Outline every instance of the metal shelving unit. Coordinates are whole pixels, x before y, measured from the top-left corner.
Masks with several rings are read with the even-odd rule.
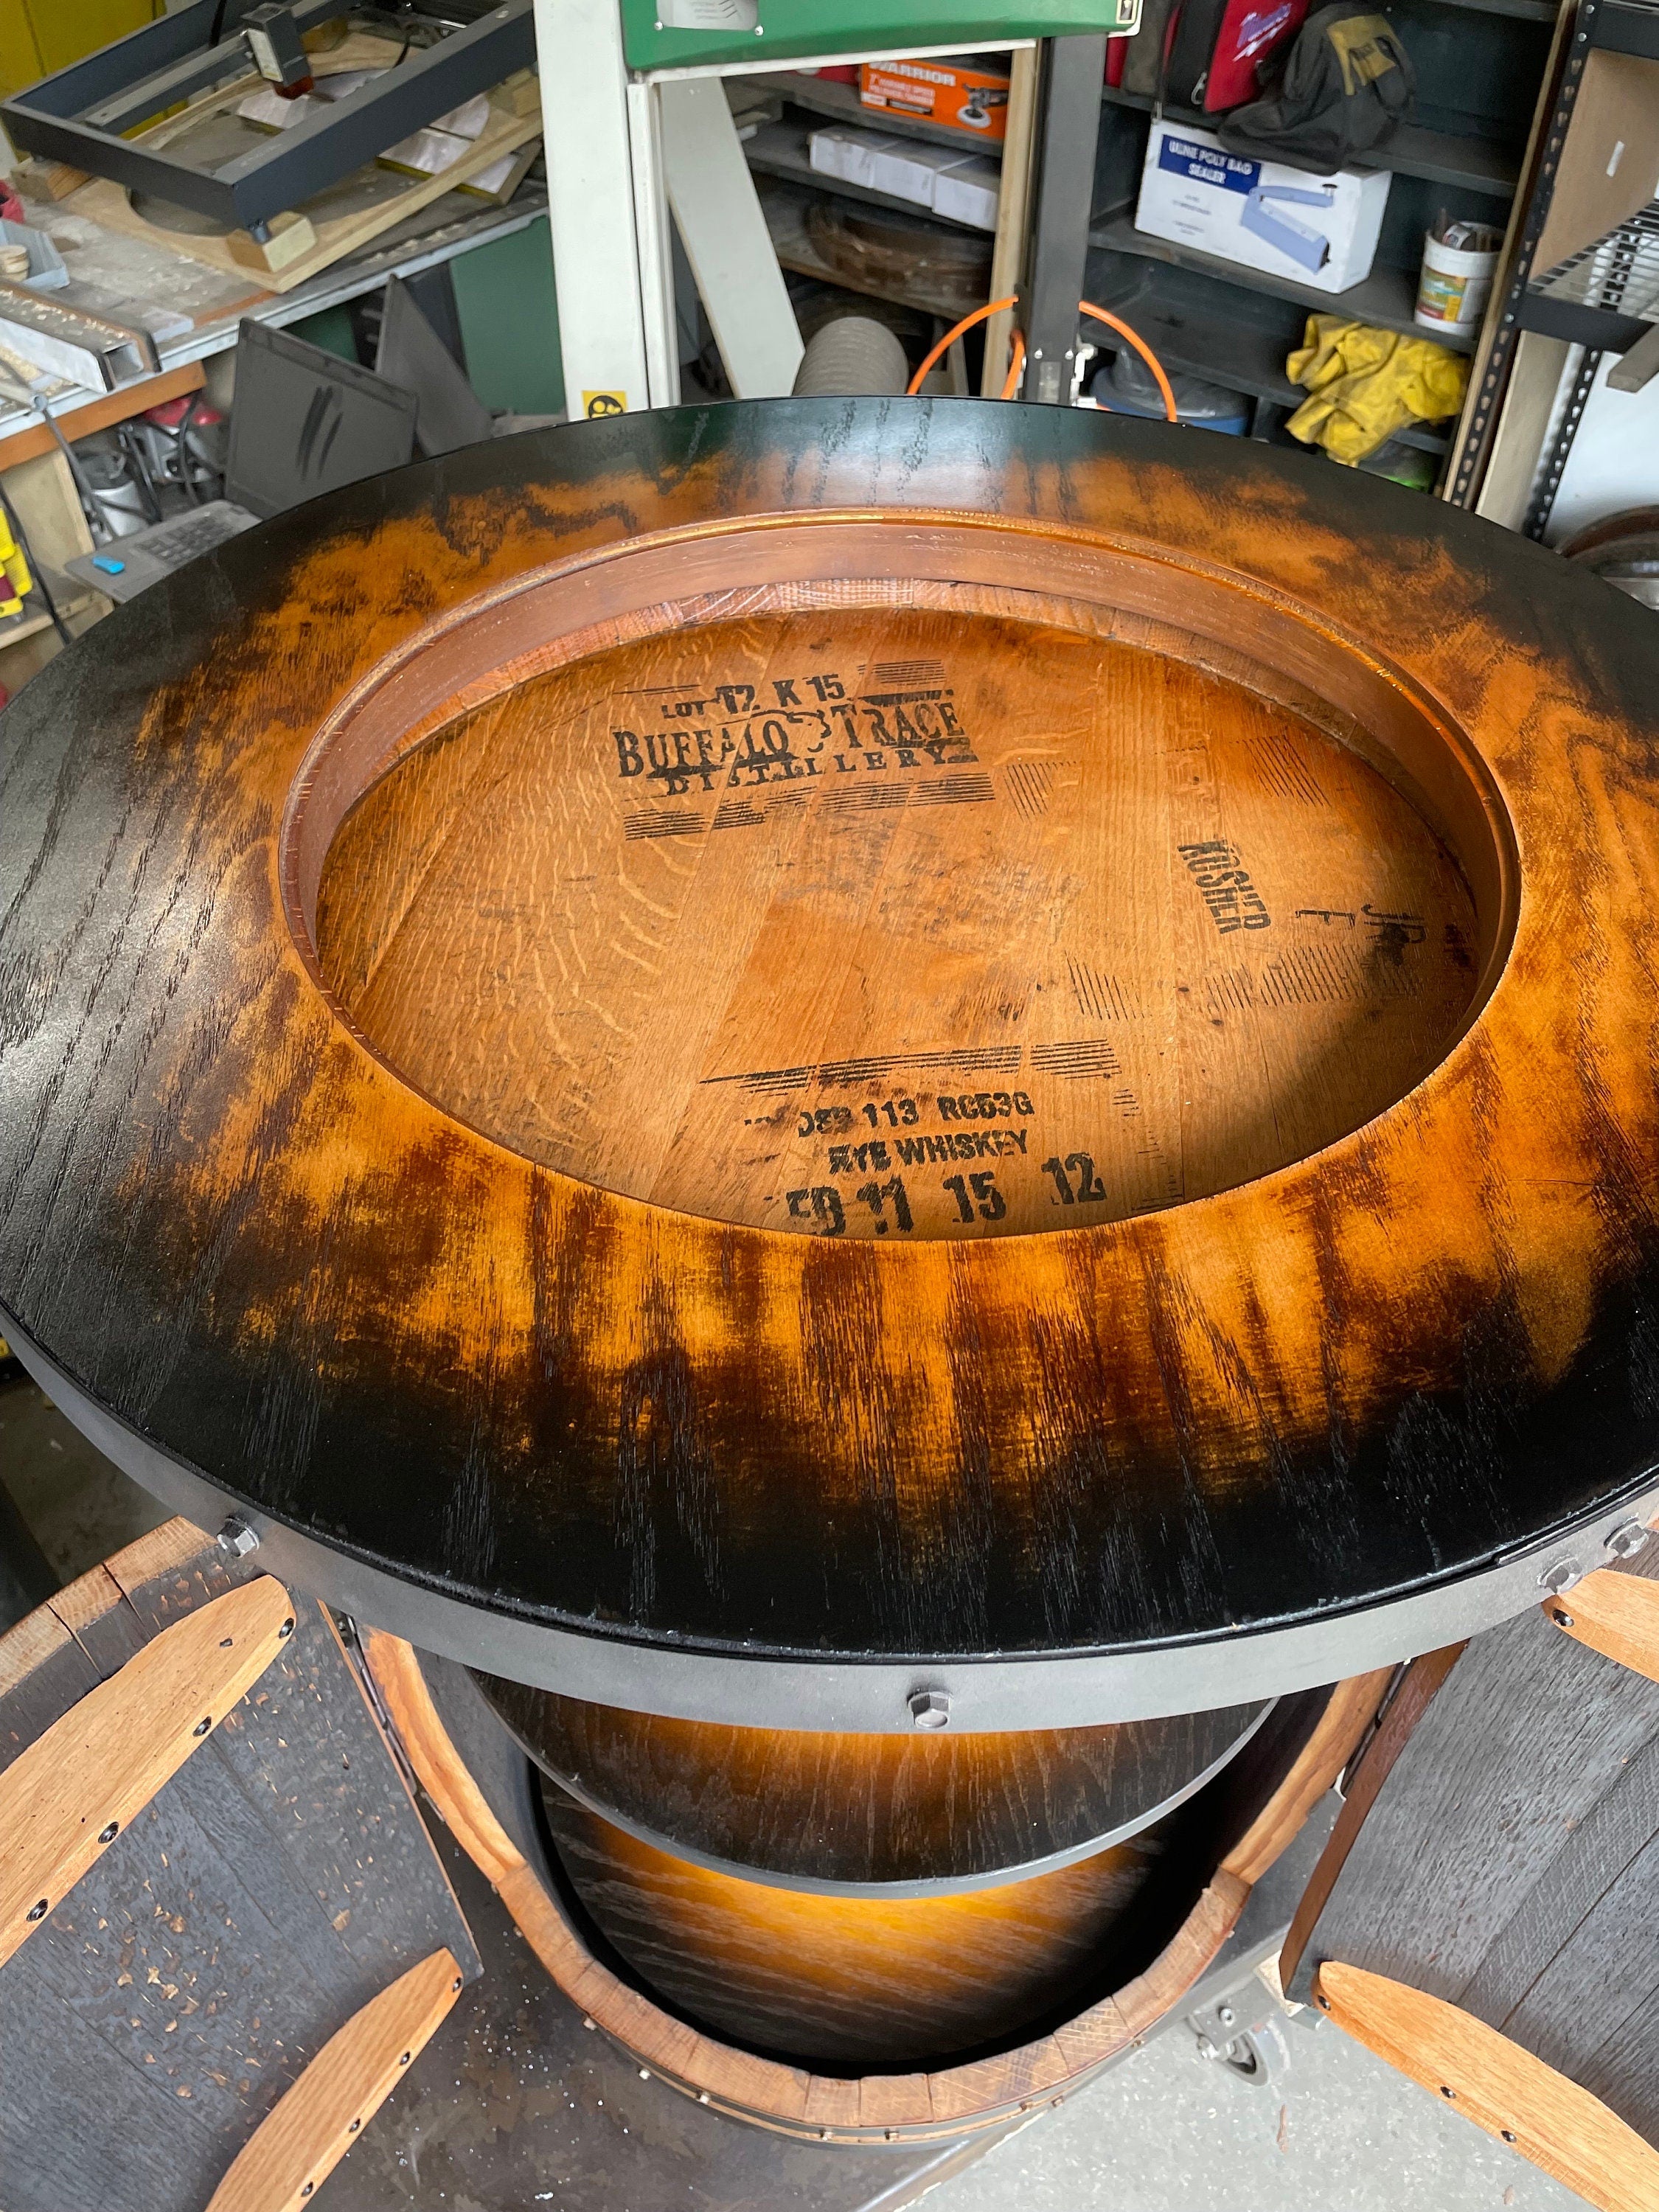
[[[989,238],[990,233],[980,226],[962,222],[925,208],[915,201],[825,174],[811,167],[807,128],[786,122],[762,125],[745,143],[745,152],[750,168],[763,174],[881,207],[981,238]]]
[[[1520,163],[1515,152],[1492,141],[1406,125],[1398,130],[1381,155],[1357,158],[1351,166],[1357,170],[1407,174],[1467,190],[1506,198],[1513,194]],[[1152,97],[1109,86],[1102,92],[1105,103],[1150,112],[1158,105]],[[1166,118],[1200,129],[1213,129],[1218,118],[1165,101],[1162,112]]]
[[[1091,245],[1120,253],[1146,257],[1321,312],[1341,311],[1371,325],[1418,337],[1426,334],[1413,318],[1417,289],[1414,276],[1397,268],[1375,266],[1370,276],[1346,291],[1335,294],[1212,256],[1208,256],[1138,231],[1127,215],[1090,229]],[[1435,340],[1456,351],[1474,352],[1476,333],[1435,331]]]
[[[1518,308],[1520,326],[1600,352],[1629,350],[1659,318],[1659,200],[1528,283]]]
[[[1285,360],[1294,342],[1267,300],[1255,303],[1250,320],[1241,316],[1211,278],[1174,265],[1148,261],[1136,289],[1127,292],[1114,286],[1091,264],[1090,293],[1128,318],[1169,367],[1218,383],[1288,413],[1301,405],[1309,394],[1285,375]],[[1413,425],[1394,434],[1400,441],[1437,455],[1449,449],[1449,432]]]
[[[1588,395],[1603,354],[1627,352],[1650,336],[1659,319],[1659,200],[1654,200],[1541,271],[1535,265],[1565,169],[1576,193],[1600,178],[1605,147],[1590,152],[1590,171],[1568,145],[1589,62],[1599,52],[1659,63],[1659,5],[1653,0],[1581,0],[1560,27],[1551,84],[1540,117],[1522,206],[1501,265],[1472,398],[1456,440],[1449,498],[1541,535]],[[1562,373],[1547,352],[1526,354],[1528,340],[1548,339],[1583,349],[1562,404],[1546,408],[1536,386]],[[1524,374],[1527,395],[1495,489],[1486,483],[1515,374]],[[1532,460],[1522,461],[1533,418],[1540,410],[1553,417]],[[1522,514],[1517,471],[1524,465],[1532,486]]]
[[[1441,4],[1470,12],[1496,15],[1543,25],[1554,23],[1558,11],[1554,0],[1439,0]]]
[[[935,315],[947,322],[956,322],[975,303],[951,294],[932,291],[925,283],[911,282],[902,287],[841,269],[819,253],[806,230],[804,218],[809,196],[791,184],[770,179],[759,188],[759,200],[780,266],[843,289]],[[930,228],[931,217],[912,203],[893,200],[884,204],[902,208],[915,217],[919,232]],[[816,179],[831,185],[837,180]]]

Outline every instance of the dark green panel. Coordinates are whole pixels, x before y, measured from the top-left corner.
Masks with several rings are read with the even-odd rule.
[[[324,309],[289,326],[293,335],[341,358],[356,362],[359,358],[350,313],[344,305],[337,305]]]
[[[905,0],[902,8],[887,0],[761,0],[752,26],[708,30],[665,27],[655,0],[622,0],[625,52],[629,68],[642,70],[814,56],[954,48],[965,52],[1012,40],[1131,29],[1139,18],[1139,0],[1024,0],[1012,14],[963,7],[961,0]]]
[[[493,410],[529,414],[556,414],[564,405],[559,330],[549,233],[544,217],[456,258],[450,264],[470,380],[480,399]]]

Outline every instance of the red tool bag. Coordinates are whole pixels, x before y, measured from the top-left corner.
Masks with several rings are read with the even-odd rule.
[[[1309,0],[1182,0],[1168,55],[1163,95],[1174,104],[1216,112],[1258,98],[1261,64],[1294,38],[1307,13]]]

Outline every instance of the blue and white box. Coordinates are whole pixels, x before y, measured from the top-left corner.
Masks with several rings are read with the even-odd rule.
[[[1135,219],[1136,228],[1179,245],[1338,295],[1369,276],[1381,230],[1391,179],[1389,173],[1340,170],[1322,178],[1285,165],[1231,154],[1212,134],[1162,119],[1152,125]]]

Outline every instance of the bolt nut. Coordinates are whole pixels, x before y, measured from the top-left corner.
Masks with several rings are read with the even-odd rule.
[[[246,1557],[258,1548],[260,1540],[257,1532],[241,1516],[233,1515],[226,1519],[217,1534],[216,1547],[222,1555],[228,1559],[240,1559]]]
[[[1622,1523],[1609,1533],[1604,1540],[1604,1549],[1610,1556],[1624,1559],[1632,1558],[1645,1546],[1652,1532],[1638,1521],[1632,1520]]]
[[[940,1690],[921,1690],[912,1694],[908,1702],[908,1709],[915,1727],[920,1729],[939,1729],[948,1725],[950,1716],[950,1699],[948,1694]]]
[[[1549,1594],[1559,1597],[1583,1578],[1583,1569],[1577,1557],[1562,1557],[1540,1574],[1539,1586]]]

